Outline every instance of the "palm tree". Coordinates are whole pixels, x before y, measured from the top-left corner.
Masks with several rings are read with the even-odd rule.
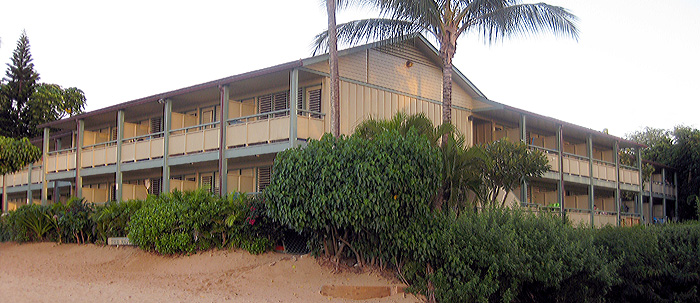
[[[327,35],[328,39],[329,59],[330,84],[331,88],[330,96],[331,106],[331,119],[330,123],[331,129],[331,134],[335,137],[340,137],[340,115],[339,111],[340,107],[339,100],[339,77],[338,64],[337,41],[337,29],[335,16],[336,10],[336,0],[325,0],[328,18],[328,26]]]
[[[384,40],[392,42],[411,34],[426,33],[433,36],[439,43],[439,54],[442,60],[443,78],[443,122],[451,123],[452,93],[452,60],[455,54],[459,37],[470,32],[476,32],[490,43],[512,36],[545,31],[549,31],[555,34],[578,38],[578,30],[576,26],[577,17],[564,8],[543,3],[531,4],[522,4],[522,0],[348,0],[355,4],[377,7],[381,17],[352,21],[338,25],[337,31],[338,39],[351,44],[372,40]],[[328,42],[328,32],[316,36],[314,43],[317,51],[325,48]]]

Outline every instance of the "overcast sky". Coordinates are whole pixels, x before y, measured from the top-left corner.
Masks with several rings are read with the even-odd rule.
[[[88,111],[143,97],[310,56],[312,37],[326,27],[325,9],[320,0],[226,1],[70,1],[2,0],[0,4],[0,62],[8,63],[23,28],[29,37],[36,70],[41,74],[41,81],[82,89],[86,93]],[[476,35],[463,36],[459,41],[454,63],[489,99],[598,130],[608,128],[611,134],[621,136],[648,126],[667,129],[679,124],[700,128],[700,1],[696,0],[544,0],[550,4],[566,7],[579,17],[580,37],[578,41],[544,35],[509,40],[488,46]],[[364,10],[339,11],[339,22],[370,16],[372,12]]]

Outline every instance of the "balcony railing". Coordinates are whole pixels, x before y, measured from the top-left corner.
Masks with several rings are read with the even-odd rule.
[[[196,153],[212,150],[215,150],[219,148],[219,138],[220,134],[219,127],[219,122],[212,122],[204,124],[171,130],[169,140],[169,155],[178,155]]]
[[[103,142],[97,144],[89,145],[82,148],[81,155],[81,167],[85,168],[102,166],[104,165],[115,164],[117,156],[116,153],[116,140],[111,141]]]
[[[70,170],[75,169],[76,165],[75,160],[75,156],[76,148],[70,148],[56,151],[52,151],[48,153],[47,162],[47,170],[49,173]]]
[[[156,133],[123,139],[122,144],[122,153],[121,157],[122,162],[129,162],[145,160],[157,158],[162,158],[164,153],[163,149],[164,145],[163,132]]]

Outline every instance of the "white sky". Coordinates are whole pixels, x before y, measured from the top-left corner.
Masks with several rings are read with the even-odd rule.
[[[312,36],[325,29],[327,21],[322,0],[224,1],[72,1],[0,0],[0,62],[8,63],[21,31],[26,28],[36,69],[41,74],[41,81],[80,88],[86,93],[88,111],[143,97],[310,56]],[[566,7],[579,17],[580,38],[578,42],[569,39],[540,35],[524,39],[514,39],[488,46],[475,35],[463,36],[459,41],[454,63],[489,99],[598,130],[608,128],[611,134],[621,136],[648,126],[667,129],[679,124],[700,128],[700,0],[578,0],[544,0],[550,4]],[[355,10],[338,12],[339,22],[370,16],[370,11]]]

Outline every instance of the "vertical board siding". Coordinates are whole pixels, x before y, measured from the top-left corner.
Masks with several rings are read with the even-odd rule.
[[[356,127],[363,121],[370,118],[377,119],[391,119],[396,113],[401,112],[411,115],[419,113],[423,113],[436,125],[442,124],[442,106],[439,104],[396,93],[345,81],[341,81],[340,85],[341,111],[341,133],[348,135],[352,133]],[[458,130],[467,136],[471,131],[469,119],[469,112],[461,109],[452,109],[453,121]]]

